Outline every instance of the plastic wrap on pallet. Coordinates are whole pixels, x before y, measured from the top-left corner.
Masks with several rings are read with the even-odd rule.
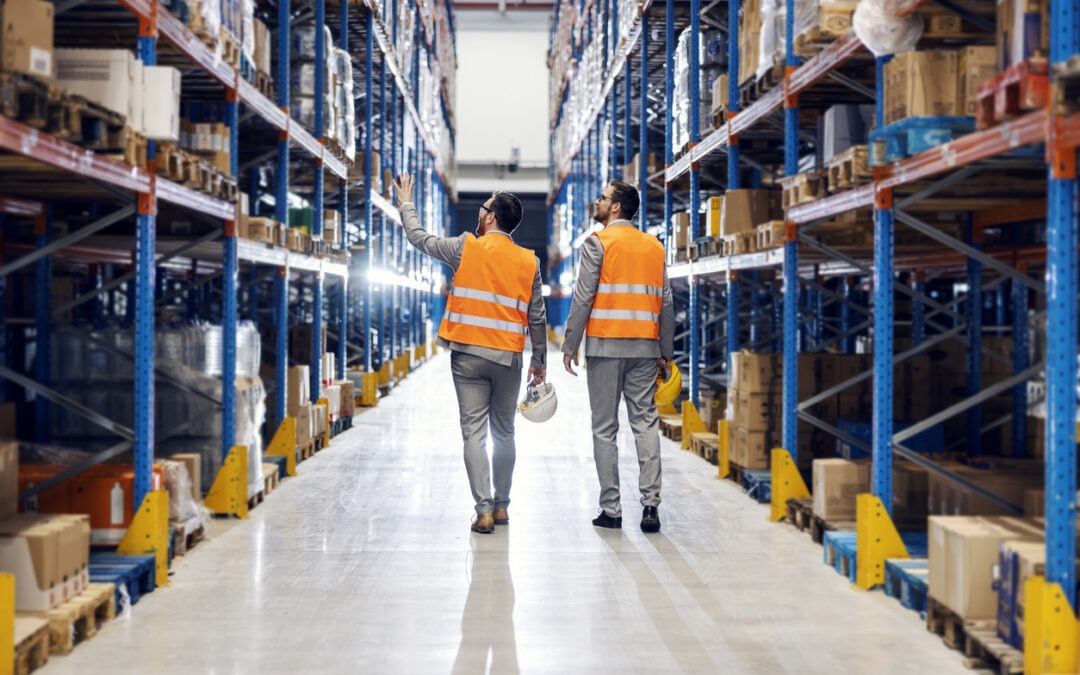
[[[201,502],[196,500],[193,493],[193,483],[187,467],[183,462],[171,460],[158,460],[163,468],[165,480],[165,486],[169,496],[169,521],[178,529],[182,529],[185,535],[195,530],[199,527],[207,528],[210,518],[210,512]]]
[[[924,29],[924,20],[921,14],[914,13],[905,18],[896,14],[911,3],[907,0],[860,0],[853,17],[853,27],[856,35],[875,56],[882,56],[906,52],[914,49]]]
[[[726,66],[726,43],[721,33],[715,29],[701,32],[699,40],[699,98],[700,131],[704,132],[711,127],[711,102],[709,94],[712,81]],[[675,58],[675,77],[673,137],[673,145],[678,151],[690,141],[689,119],[691,107],[689,92],[689,53],[690,29],[686,29],[679,35]]]
[[[303,63],[301,64],[294,64],[290,73],[290,95],[293,97],[315,97],[316,64],[312,63]]]
[[[200,17],[207,33],[208,33],[216,38],[221,27],[222,11],[222,0],[199,0],[197,4]]]
[[[255,35],[254,0],[241,0],[240,4],[241,18],[241,48],[243,54],[251,64],[255,65],[255,45],[256,39]]]
[[[779,50],[783,49],[783,35],[778,29],[778,16],[783,17],[786,22],[786,12],[783,12],[783,0],[761,0],[760,13],[762,23],[758,41],[759,55],[759,61],[755,77],[760,78],[774,67],[778,53],[783,54]]]
[[[316,29],[315,25],[310,23],[294,27],[291,34],[290,57],[294,62],[315,62],[315,41]]]

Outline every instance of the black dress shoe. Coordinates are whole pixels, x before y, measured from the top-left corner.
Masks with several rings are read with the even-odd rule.
[[[613,529],[621,529],[622,525],[622,517],[610,517],[607,513],[602,511],[597,518],[593,519],[592,524],[597,527]]]
[[[649,533],[659,532],[661,528],[657,507],[653,506],[646,506],[643,510],[643,514],[640,527],[642,531]]]

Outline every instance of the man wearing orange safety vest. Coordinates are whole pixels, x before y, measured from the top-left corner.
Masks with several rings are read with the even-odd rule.
[[[450,239],[428,234],[421,225],[412,199],[414,179],[405,173],[394,183],[401,217],[409,242],[422,252],[450,266],[456,272],[438,335],[438,345],[451,350],[451,368],[458,400],[466,468],[475,504],[476,517],[471,531],[486,534],[493,532],[496,524],[508,524],[509,497],[516,454],[514,431],[516,406],[521,383],[522,357],[528,334],[533,349],[528,374],[533,383],[542,383],[546,376],[546,317],[538,259],[531,250],[515,245],[511,236],[523,217],[520,201],[510,193],[496,192],[480,206],[476,236],[469,232]],[[492,463],[488,461],[486,445],[489,424],[493,439]]]
[[[587,381],[591,406],[594,458],[600,485],[600,514],[593,522],[593,526],[618,529],[623,525],[619,485],[617,437],[619,398],[625,399],[630,425],[634,436],[639,464],[639,486],[643,510],[641,529],[646,532],[660,531],[658,508],[660,501],[661,465],[658,417],[654,396],[659,365],[667,365],[674,356],[674,315],[663,246],[656,237],[637,230],[631,222],[639,207],[639,194],[632,185],[613,179],[596,200],[594,219],[605,228],[585,239],[563,345],[564,365],[569,374],[577,375],[572,366],[578,364],[578,349],[584,336],[588,370]]]

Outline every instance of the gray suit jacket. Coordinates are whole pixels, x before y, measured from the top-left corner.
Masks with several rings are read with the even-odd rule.
[[[414,203],[404,203],[400,209],[402,223],[409,242],[423,253],[448,265],[456,272],[460,265],[466,237],[465,233],[450,239],[428,233],[420,223]],[[543,299],[539,260],[537,266],[528,314],[530,339],[532,347],[531,368],[546,369],[547,336],[546,309]],[[501,365],[521,367],[521,353],[447,341],[439,337],[437,344],[448,349],[481,357]],[[500,232],[491,232],[488,236],[511,236]]]
[[[603,245],[597,236],[588,236],[582,246],[582,253],[571,307],[566,326],[562,350],[564,354],[576,355],[585,332],[598,286],[604,253]],[[675,325],[672,296],[665,267],[659,340],[587,337],[585,351],[586,356],[621,358],[673,358]],[[634,227],[628,220],[611,222],[607,227]]]

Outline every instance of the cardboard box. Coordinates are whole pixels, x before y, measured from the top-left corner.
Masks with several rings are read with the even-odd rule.
[[[843,459],[814,459],[812,468],[813,482],[813,513],[822,519],[834,521],[855,519],[856,507],[856,495],[869,491],[871,465],[866,462],[856,462]]]
[[[17,579],[15,605],[16,611],[45,612],[83,592],[88,582],[89,526],[88,517],[81,515],[59,515],[19,514],[0,521],[0,570],[14,574]]]
[[[709,236],[716,237],[720,236],[724,200],[723,196],[708,198],[706,202],[706,223],[705,234]]]
[[[729,190],[725,193],[722,208],[720,231],[720,236],[726,236],[751,231],[758,225],[773,219],[773,198],[768,190],[741,190]]]
[[[893,483],[892,496],[893,521],[902,529],[922,530],[926,528],[928,512],[929,471],[911,462],[894,459],[892,478]]]
[[[921,51],[898,54],[885,67],[885,126],[911,117],[942,116],[956,116],[958,112],[958,54],[952,51]]]
[[[340,417],[350,417],[355,413],[356,397],[356,388],[354,383],[349,380],[339,380],[334,383],[341,388],[341,404]]]
[[[738,395],[738,403],[736,407],[736,425],[749,431],[754,432],[768,431],[780,426],[780,392],[761,393],[739,390]]]
[[[822,158],[825,162],[857,145],[864,145],[868,143],[869,133],[873,126],[875,105],[837,105],[827,109],[822,118],[822,135],[823,141]]]
[[[1010,540],[1038,541],[1042,539],[1042,525],[1017,518],[977,518],[971,521],[962,520],[954,522],[946,531],[945,557],[946,563],[944,597],[936,597],[965,620],[994,620],[997,615],[997,595],[994,591],[994,571],[999,561],[1001,543]]]
[[[293,416],[298,407],[307,404],[311,402],[310,389],[310,370],[308,365],[290,367],[287,376],[287,383],[288,387],[287,396],[287,414]]]
[[[271,244],[276,243],[278,223],[274,219],[263,217],[248,217],[248,237],[253,241],[261,242]]]
[[[738,388],[740,392],[758,392],[775,391],[780,388],[782,381],[782,356],[778,354],[763,354],[740,351],[737,356],[737,366]]]
[[[5,0],[0,6],[0,69],[18,72],[48,81],[54,79],[56,72],[54,58],[54,3],[35,0]]]
[[[253,59],[256,70],[260,73],[269,75],[272,71],[272,49],[271,36],[266,24],[256,18],[253,21],[255,44]]]
[[[999,72],[1033,58],[1046,59],[1049,55],[1049,21],[1050,13],[1049,0],[997,0],[997,52],[996,65]]]
[[[687,212],[678,212],[673,215],[672,229],[674,234],[676,247],[680,249],[684,249],[688,246],[690,226],[690,214]]]
[[[779,434],[771,435],[766,431],[752,431],[737,426],[736,442],[734,448],[735,457],[731,460],[745,469],[765,469],[769,467],[772,446],[779,441]]]
[[[287,228],[286,230],[287,242],[286,247],[292,251],[303,252],[304,235],[306,234],[301,228]]]
[[[149,139],[174,142],[179,140],[181,75],[179,70],[171,67],[153,66],[143,66],[141,95],[143,99],[141,132]]]
[[[712,112],[715,113],[722,110],[726,110],[728,106],[729,82],[729,77],[727,72],[716,77],[712,83]]]
[[[80,95],[112,111],[126,116],[129,127],[138,131],[143,128],[143,96],[138,93],[143,83],[142,64],[131,51],[122,49],[55,49],[57,86],[73,94]]]
[[[18,464],[19,456],[18,443],[13,441],[2,441],[0,445],[0,519],[4,518],[15,513],[18,509]]]
[[[296,419],[297,435],[297,444],[303,444],[313,439],[312,403],[302,403],[288,414]]]
[[[959,50],[959,77],[958,88],[960,109],[958,115],[975,117],[978,109],[977,93],[979,88],[994,76],[997,56],[996,48],[992,46],[971,46]]]
[[[330,421],[335,421],[340,414],[341,406],[341,391],[340,387],[336,385],[322,387],[321,398],[326,400],[327,404],[327,411]]]
[[[185,464],[192,486],[192,497],[197,502],[203,501],[202,482],[202,455],[199,453],[177,453],[168,458],[174,461]]]
[[[313,437],[321,437],[326,433],[327,425],[327,420],[326,416],[327,412],[326,406],[321,406],[317,405],[311,407],[312,431]]]

